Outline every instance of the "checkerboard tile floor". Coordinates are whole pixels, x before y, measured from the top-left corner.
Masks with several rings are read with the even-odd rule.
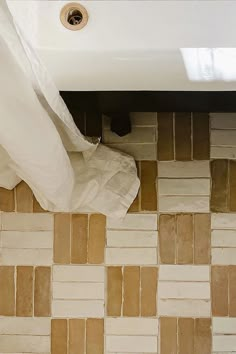
[[[103,117],[103,140],[105,144],[131,154],[135,157],[142,187],[124,220],[114,220],[99,214],[54,214],[46,212],[40,207],[28,186],[23,181],[12,191],[0,189],[0,353],[65,354],[225,354],[236,353],[236,118],[236,114],[174,113],[139,112],[130,114],[134,131],[121,139],[109,131],[109,118]]]

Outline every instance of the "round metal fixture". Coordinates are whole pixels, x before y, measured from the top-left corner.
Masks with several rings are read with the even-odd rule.
[[[69,3],[62,8],[60,15],[60,19],[62,23],[66,28],[74,31],[82,29],[87,23],[88,21],[88,15],[87,11],[81,4],[75,3]]]

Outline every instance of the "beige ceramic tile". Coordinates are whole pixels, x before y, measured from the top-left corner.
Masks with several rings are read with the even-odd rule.
[[[61,319],[53,319],[51,323],[51,354],[67,354],[67,320]]]
[[[157,315],[157,287],[158,273],[158,269],[155,267],[145,267],[141,268],[141,316],[146,317],[152,317]]]
[[[35,274],[34,295],[34,315],[38,317],[45,317],[50,316],[51,312],[51,268],[49,267],[36,267],[35,270]]]
[[[87,263],[87,259],[88,237],[88,215],[84,214],[75,214],[73,215],[72,216],[71,237],[71,263],[76,264],[85,264]]]
[[[0,187],[0,211],[9,212],[11,212],[15,210],[15,203],[14,194],[14,190],[8,190]]]
[[[105,240],[106,218],[105,216],[98,214],[94,214],[90,216],[89,223],[89,231],[88,252],[88,262],[91,264],[102,264],[104,261],[104,254]]]
[[[86,323],[86,354],[104,354],[104,320],[102,319],[88,319]]]
[[[16,315],[20,317],[31,317],[33,314],[33,267],[30,267],[21,266],[17,267],[17,278],[16,299]]]
[[[54,231],[54,262],[57,263],[62,264],[66,264],[70,263],[70,231],[71,233],[70,226],[70,222],[71,218],[70,214],[56,214],[54,217],[54,222],[55,226]]]
[[[1,288],[0,295],[0,315],[3,316],[14,316],[15,314],[15,294],[14,267],[8,266],[0,266],[0,290]]]
[[[16,211],[19,212],[28,213],[33,212],[33,194],[29,186],[23,181],[17,185],[16,190]]]
[[[141,210],[144,211],[156,211],[157,209],[157,196],[156,187],[157,169],[157,165],[156,161],[142,161],[141,164]]]
[[[161,161],[165,161],[174,160],[174,148],[173,127],[173,113],[158,113],[158,143],[157,147],[158,155],[158,160]]]
[[[120,267],[107,267],[107,315],[110,316],[121,316],[122,296],[122,268]]]
[[[124,270],[124,293],[123,314],[125,316],[132,317],[139,316],[140,310],[140,268],[138,267],[125,267]]]

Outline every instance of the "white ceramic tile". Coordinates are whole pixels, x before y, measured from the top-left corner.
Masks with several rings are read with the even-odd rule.
[[[124,265],[122,264],[131,265],[153,265],[157,264],[157,252],[155,248],[107,248],[106,251],[106,264],[111,265]]]
[[[23,231],[49,231],[53,230],[54,224],[53,214],[47,213],[3,213],[2,216],[2,230]]]
[[[212,251],[212,264],[217,265],[236,265],[236,248],[213,248]]]
[[[213,351],[218,352],[229,352],[229,354],[230,354],[234,351],[236,351],[236,335],[231,335],[227,336],[223,335],[216,335],[218,336],[213,336]]]
[[[236,144],[236,130],[211,130],[211,145],[220,146],[235,146]]]
[[[212,229],[236,229],[236,215],[232,213],[212,213],[211,216],[211,225]]]
[[[190,265],[160,265],[159,270],[159,281],[196,281],[194,282],[198,281],[202,282],[206,281],[210,281],[210,267],[208,266],[203,265],[198,266]]]
[[[82,300],[73,300],[69,301],[65,300],[53,300],[52,303],[52,316],[54,317],[71,318],[100,318],[104,317],[104,302],[99,300],[88,300],[90,301]]]
[[[224,334],[228,335],[232,334],[236,334],[236,318],[218,317],[213,317],[212,320],[212,330],[213,334]]]
[[[211,146],[210,153],[210,157],[214,159],[220,158],[227,159],[235,159],[236,157],[236,147],[216,146]]]
[[[236,230],[213,230],[212,233],[211,239],[211,243],[212,247],[236,247]]]
[[[185,300],[179,299],[159,299],[158,302],[158,312],[159,316],[163,316],[190,317],[210,317],[211,315],[211,307],[210,300],[203,300],[183,299]]]
[[[158,177],[161,178],[191,178],[206,177],[204,178],[210,177],[210,168],[209,161],[188,161],[184,162],[178,161],[174,161],[176,162],[158,162]]]
[[[146,353],[152,353],[156,351],[157,349],[157,337],[147,336],[106,336],[106,351],[115,352],[120,352],[141,353],[145,352]]]
[[[160,196],[159,199],[159,211],[162,212],[198,212],[205,213],[209,212],[209,197],[203,196]]]
[[[158,287],[158,297],[162,299],[210,299],[210,283],[208,282],[168,282],[164,281],[164,282],[160,281]]]
[[[210,191],[210,179],[199,179],[195,178],[197,179],[159,179],[158,184],[159,185],[158,190],[159,195],[194,195],[196,196],[201,195],[205,195],[205,196],[209,195]]]
[[[104,267],[100,266],[85,266],[75,265],[71,266],[55,265],[57,266],[53,266],[53,281],[62,282],[96,282],[94,283],[100,282],[104,282]]]
[[[3,353],[12,353],[16,352],[31,353],[46,352],[50,352],[50,337],[48,336],[40,336],[20,335],[1,335],[0,338],[0,352]]]
[[[103,132],[103,141],[105,144],[120,143],[152,143],[156,142],[156,128],[154,127],[141,127],[133,126],[132,128],[132,132],[122,137],[121,137],[114,133],[110,130],[105,129]]]
[[[2,231],[1,234],[2,242],[2,246],[3,248],[22,249],[32,249],[36,248],[41,249],[48,249],[53,248],[53,232],[51,231],[29,231],[25,232],[19,231]]]
[[[153,247],[157,246],[157,231],[136,231],[108,230],[107,233],[107,246],[110,247]]]
[[[47,266],[48,265],[52,265],[53,261],[53,253],[52,249],[17,249],[3,248],[1,252],[1,264],[4,265],[43,265]]]
[[[81,282],[83,283],[71,282],[53,282],[53,299],[87,299],[99,299],[103,300],[104,298],[104,283],[89,283]]]
[[[49,318],[43,318],[9,317],[1,317],[0,322],[0,335],[4,334],[9,335],[14,335],[12,334],[19,335],[50,335],[51,331],[51,319]]]
[[[211,129],[236,129],[236,113],[210,113],[211,125]]]
[[[122,152],[132,156],[136,161],[148,160],[152,161],[157,159],[157,150],[156,143],[146,143],[140,144],[136,143],[124,144],[119,144],[115,143],[117,144],[105,144],[109,147],[113,149],[118,150]]]
[[[128,214],[122,219],[116,219],[108,217],[107,220],[107,228],[109,229],[113,229],[134,230],[157,230],[157,214]]]
[[[106,321],[105,331],[107,335],[158,335],[158,321],[157,319],[147,318],[111,318],[107,317],[105,323]]]

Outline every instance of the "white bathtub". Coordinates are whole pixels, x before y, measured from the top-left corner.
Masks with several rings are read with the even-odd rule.
[[[97,1],[89,0],[80,2],[87,10],[89,14],[88,25],[79,31],[70,31],[62,26],[59,16],[61,8],[70,1],[61,1],[9,0],[11,9],[51,74],[60,90],[79,91],[114,90],[159,90],[208,91],[236,90],[236,28],[236,1],[208,1],[204,0],[198,1],[187,0],[183,1],[118,1]]]

